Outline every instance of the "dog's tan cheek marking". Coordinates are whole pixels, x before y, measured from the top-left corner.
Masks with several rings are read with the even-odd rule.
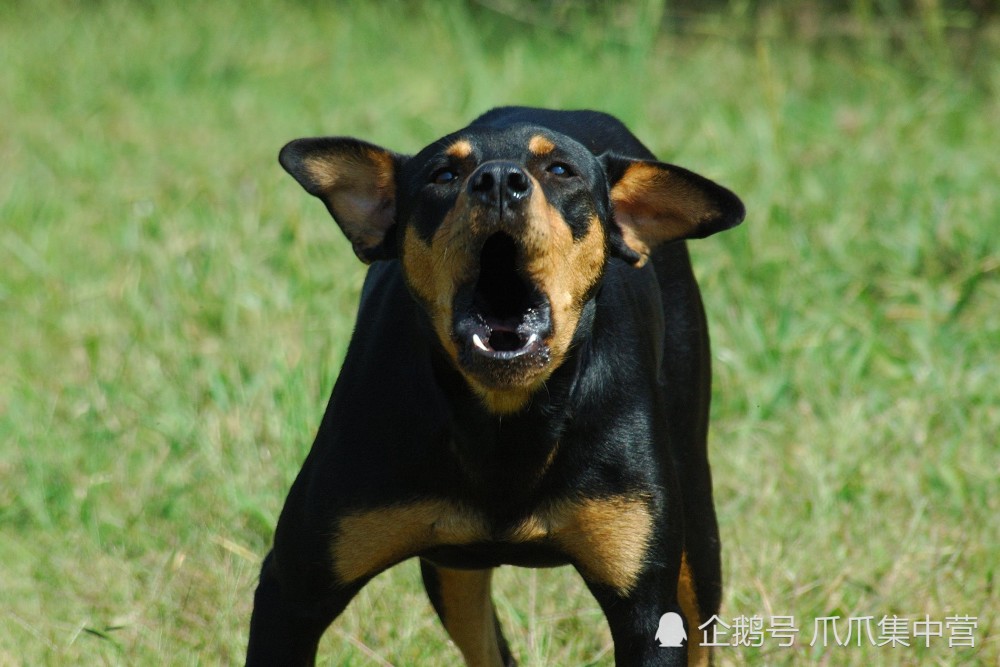
[[[403,243],[402,262],[406,279],[411,288],[429,311],[437,335],[450,357],[457,362],[457,347],[451,337],[452,311],[454,296],[459,284],[467,280],[472,270],[473,257],[461,247],[468,235],[467,228],[458,218],[466,212],[465,200],[461,197],[436,231],[430,244],[425,243],[410,226],[406,230]]]
[[[555,148],[555,144],[545,136],[541,135],[534,135],[529,142],[529,151],[537,156],[545,155],[552,152]]]
[[[468,667],[503,667],[494,621],[494,613],[490,594],[492,570],[459,570],[437,567],[437,571],[440,584],[440,596],[443,608],[443,622],[449,635],[461,651]]]
[[[449,501],[439,500],[425,500],[373,509],[349,514],[341,518],[337,523],[332,549],[334,573],[341,582],[348,583],[376,574],[388,567],[424,549],[441,545],[468,544],[486,539],[489,532],[486,522],[480,515]]]
[[[412,228],[407,228],[404,234],[402,258],[402,262],[407,282],[420,299],[429,304],[434,301],[434,267],[431,246],[425,243]]]
[[[568,350],[577,326],[586,295],[600,277],[605,261],[605,240],[603,228],[595,215],[591,220],[587,232],[579,241],[573,238],[571,230],[559,212],[547,204],[544,218],[545,234],[536,234],[535,249],[528,263],[528,272],[549,298],[553,322],[553,335],[549,345],[553,359],[553,368],[559,365]]]
[[[682,555],[681,567],[678,582],[678,601],[685,616],[688,624],[688,667],[705,667],[709,666],[710,649],[701,644],[701,634],[697,629],[702,622],[693,576],[687,560],[687,555],[685,551]]]

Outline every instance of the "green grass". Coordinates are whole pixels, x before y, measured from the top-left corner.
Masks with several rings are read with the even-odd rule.
[[[404,151],[414,150],[493,105],[507,103],[599,108],[619,115],[661,156],[721,181],[743,196],[750,214],[744,227],[692,245],[714,333],[715,387],[712,449],[727,582],[723,616],[795,615],[803,632],[794,649],[719,649],[719,664],[998,664],[997,571],[1000,548],[1000,249],[999,41],[995,27],[968,43],[947,32],[884,32],[864,21],[858,37],[791,37],[763,19],[758,30],[733,13],[711,16],[691,35],[655,34],[644,11],[624,12],[607,24],[569,17],[558,31],[457,4],[216,3],[201,5],[67,1],[0,5],[0,309],[0,665],[230,664],[241,660],[256,573],[289,484],[307,450],[348,341],[363,269],[326,213],[278,168],[275,152],[289,138],[323,133],[355,135]],[[524,665],[611,664],[609,636],[597,606],[572,571],[502,569],[495,595],[510,638]],[[325,636],[321,665],[453,665],[458,658],[431,612],[411,562],[377,579]],[[809,647],[813,618],[834,615],[977,616],[976,649]]]

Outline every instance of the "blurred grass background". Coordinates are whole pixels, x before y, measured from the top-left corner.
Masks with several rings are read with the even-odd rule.
[[[279,170],[275,152],[289,138],[319,134],[351,134],[410,152],[494,105],[512,103],[605,110],[623,118],[658,155],[721,181],[744,197],[749,213],[745,226],[691,246],[712,323],[715,361],[712,450],[727,577],[723,615],[795,615],[802,632],[794,648],[720,649],[718,664],[998,664],[996,575],[1000,550],[1000,383],[997,379],[1000,344],[1000,131],[1000,35],[991,2],[861,0],[835,3],[486,1],[186,3],[11,1],[0,6],[0,281],[0,665],[227,665],[241,661],[256,574],[289,484],[307,451],[350,335],[363,269],[324,210]],[[610,641],[601,613],[572,571],[503,569],[495,596],[514,648],[525,665],[610,665]],[[454,665],[458,657],[433,616],[411,562],[377,579],[326,635],[321,665]],[[975,649],[809,646],[813,618],[835,615],[978,616]]]

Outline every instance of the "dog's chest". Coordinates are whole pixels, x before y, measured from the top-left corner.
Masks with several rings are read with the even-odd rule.
[[[648,501],[643,497],[618,495],[591,499],[562,499],[546,503],[518,520],[501,525],[493,521],[484,513],[449,499],[431,498],[347,513],[338,520],[332,547],[333,564],[337,578],[346,584],[372,575],[397,562],[422,554],[496,554],[496,563],[523,564],[522,559],[533,560],[535,555],[543,553],[552,561],[543,564],[572,563],[595,579],[625,592],[632,587],[639,572],[652,534],[653,524]]]

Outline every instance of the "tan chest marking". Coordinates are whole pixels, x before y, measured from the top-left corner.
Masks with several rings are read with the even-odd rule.
[[[488,534],[487,522],[478,514],[448,500],[424,500],[405,504],[395,505],[349,514],[339,520],[332,550],[335,573],[341,581],[350,582],[376,574],[389,566],[425,549],[436,546],[468,544],[484,540]]]
[[[540,515],[542,521],[548,523],[550,537],[556,544],[577,566],[588,580],[607,584],[625,595],[632,589],[644,567],[646,553],[652,532],[652,520],[647,503],[643,498],[624,496],[558,502]]]
[[[645,556],[652,530],[652,522],[646,500],[637,497],[615,496],[606,498],[555,501],[540,508],[512,528],[496,531],[482,514],[452,501],[440,499],[418,501],[348,514],[339,520],[332,548],[334,570],[340,581],[349,582],[374,575],[393,564],[432,547],[469,544],[494,541],[511,545],[547,541],[573,561],[588,579],[609,585],[626,594],[633,587],[644,566]]]

